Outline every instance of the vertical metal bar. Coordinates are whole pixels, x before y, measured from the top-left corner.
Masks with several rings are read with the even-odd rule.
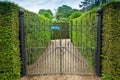
[[[70,53],[68,51],[68,73],[70,73],[69,71],[70,65],[69,60],[70,54],[69,56]],[[68,42],[68,50],[70,50],[70,48],[69,47],[71,46],[69,46],[70,42]]]
[[[47,56],[46,47],[46,20],[44,20],[44,51]],[[47,58],[49,57],[45,57],[45,74],[47,74]]]
[[[36,50],[36,25],[34,23],[33,27],[34,25],[34,34],[33,32],[34,36],[33,43],[34,43],[32,55],[32,63],[36,62],[34,60],[34,56],[36,56],[37,55]],[[36,66],[37,65],[34,65],[33,74],[36,74],[35,70]],[[33,22],[34,22],[34,21],[33,20]]]
[[[26,75],[26,59],[25,48],[25,44],[24,31],[24,10],[20,9],[19,12],[19,27],[20,31],[19,32],[20,46],[21,60],[22,61],[21,68],[21,75],[22,77]]]
[[[69,49],[67,50],[70,50],[70,48],[72,52],[71,43],[72,45],[72,21],[70,21],[70,31],[69,35],[70,33],[70,38]],[[69,58],[69,74],[71,74],[71,69],[70,65],[71,67],[70,62],[70,52],[68,58],[69,56],[68,60]]]
[[[39,37],[41,37],[42,31],[41,26],[41,22],[39,22]],[[40,69],[39,67],[40,71],[39,71],[41,75],[42,73],[42,66],[40,66],[44,64],[42,64],[42,60],[39,61],[39,65]],[[42,50],[42,48],[40,48],[40,45],[42,45],[42,40],[40,40],[39,49],[40,56],[41,56]],[[42,56],[44,54],[43,52]],[[40,21],[41,21],[41,20],[40,19]]]
[[[43,66],[42,65],[45,65],[44,58],[42,61],[41,59],[41,74],[44,74],[45,72],[45,66],[43,70]],[[42,45],[41,49],[41,53],[44,53],[41,55],[45,55],[44,50],[44,43],[43,39],[41,39]],[[41,29],[41,33],[43,36],[44,30],[44,23],[41,23],[41,27],[40,25]],[[43,38],[42,35],[41,37]],[[43,26],[43,27],[42,28],[42,26]]]
[[[54,41],[54,46],[53,51],[55,48],[55,69],[55,73],[58,73],[58,69],[57,67],[58,65],[56,63],[57,63],[57,59],[58,53],[57,55],[58,51],[57,50],[57,54],[56,52],[58,45],[57,43],[56,45],[56,39],[57,41],[56,37],[56,33],[54,33],[55,39],[54,37],[55,43]],[[57,24],[55,21],[55,26]]]
[[[70,22],[70,34],[71,42],[73,42],[72,37],[72,29],[73,25],[71,20]]]
[[[39,44],[41,43],[38,43],[37,46],[37,53],[39,54],[38,58],[38,60],[40,56],[39,49]],[[37,38],[39,34],[40,37],[40,22],[38,26],[37,24],[38,32]],[[40,72],[40,60],[37,66],[38,68],[38,74],[40,74],[41,70]]]
[[[72,48],[72,52],[71,55],[73,53],[74,55],[74,48],[75,44],[74,40],[76,37],[75,38],[76,32],[75,34],[76,30],[76,25],[74,21],[73,23],[73,27],[72,27],[74,35]],[[74,61],[74,57],[73,55],[71,61],[73,64],[72,66],[74,66]],[[73,68],[71,67],[71,73],[74,74],[74,67]]]
[[[63,55],[64,59],[63,57],[64,63],[63,61],[64,69],[64,73],[67,73],[67,66],[66,68],[67,65],[66,60],[67,62],[66,57],[67,53],[66,50],[65,49],[67,48],[66,41],[68,33],[67,34],[68,30],[67,31],[68,27],[67,29],[68,25],[67,27],[67,21],[65,20],[64,24],[65,28],[65,32],[64,30],[65,35],[64,40],[65,38],[65,48],[62,49],[65,50],[64,52],[63,50]]]
[[[62,40],[61,42],[62,38],[62,34],[61,36],[62,30],[62,21],[60,21],[61,28],[60,33],[60,74],[62,74]]]
[[[89,58],[88,53],[88,20],[86,18],[85,29],[85,34],[86,38],[85,47],[85,53],[87,56],[87,58]],[[85,64],[85,68],[88,69],[88,65]],[[85,71],[86,76],[87,75],[87,71]]]
[[[80,52],[81,48],[80,48],[80,42],[81,42],[81,39],[80,38],[78,39],[79,41],[78,42],[77,54],[78,54],[77,65],[78,65],[77,67],[78,70],[77,70],[77,74],[79,74],[80,68],[79,68],[80,66],[79,66],[79,57],[80,57],[80,53],[79,52]],[[78,23],[78,31],[81,36],[81,32],[80,32],[80,24]],[[79,39],[80,39],[80,40]]]
[[[80,57],[82,53],[82,20],[80,20]],[[80,69],[79,74],[83,72],[81,72],[83,68],[83,63],[79,61],[79,66],[81,66]],[[83,61],[83,57],[81,60]]]
[[[96,60],[95,64],[96,70],[95,69],[96,73],[96,76],[100,77],[101,75],[101,57],[100,57],[102,50],[101,51],[102,45],[102,15],[103,9],[101,8],[100,7],[97,11],[98,15],[96,16],[98,16],[98,20],[97,31],[97,51],[95,57],[95,62]]]
[[[83,50],[82,49],[82,20],[80,20],[81,24],[80,22],[80,30],[81,28],[80,33],[81,31],[80,36],[81,41],[80,44],[81,42],[80,48],[81,46],[81,54]]]
[[[79,32],[78,34],[79,30],[78,25],[78,20],[76,20],[76,43],[77,43],[75,47],[75,52],[72,54],[76,55],[73,57],[78,56],[78,51],[77,51],[79,46],[78,45],[79,41],[78,36]],[[75,63],[74,61],[74,63],[75,67],[74,65],[75,70],[74,68],[75,71],[74,74],[77,74],[78,69],[76,72],[77,66],[76,67],[77,63],[77,58],[74,58]]]

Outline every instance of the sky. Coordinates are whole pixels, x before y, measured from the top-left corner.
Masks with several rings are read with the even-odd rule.
[[[13,2],[26,9],[33,12],[38,13],[39,10],[42,9],[50,9],[54,14],[55,12],[55,11],[59,6],[66,5],[71,6],[73,8],[80,9],[79,6],[80,2],[85,0],[10,0],[8,1]]]

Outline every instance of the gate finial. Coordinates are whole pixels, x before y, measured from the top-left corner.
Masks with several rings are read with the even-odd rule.
[[[19,15],[24,15],[24,10],[22,9],[19,10]]]
[[[103,13],[103,9],[102,8],[98,8],[97,12],[98,14],[102,14]]]

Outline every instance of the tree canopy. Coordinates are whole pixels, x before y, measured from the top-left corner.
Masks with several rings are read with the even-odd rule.
[[[82,12],[78,11],[74,11],[69,17],[69,19],[73,19],[81,16],[82,14]]]
[[[72,9],[70,6],[64,5],[60,7],[58,7],[56,15],[57,20],[60,20],[62,18],[67,18],[71,15]]]
[[[88,10],[94,8],[96,6],[98,6],[105,3],[112,1],[113,0],[83,0],[85,1],[81,2],[82,3],[78,6],[83,8],[81,9],[85,11],[86,10]]]
[[[65,5],[61,5],[63,6],[58,7],[56,15],[57,20],[64,20],[69,18],[73,19],[71,18],[75,18],[81,15],[80,11],[77,9],[72,9],[72,7]],[[79,13],[80,13],[80,14],[79,15]],[[70,16],[71,16],[71,17],[70,18]]]
[[[53,15],[50,9],[44,10],[46,9],[40,9],[38,13],[39,14],[45,16],[47,18],[52,19],[53,17]]]

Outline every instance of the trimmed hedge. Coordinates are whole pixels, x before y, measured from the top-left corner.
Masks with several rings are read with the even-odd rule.
[[[20,57],[19,42],[19,26],[18,11],[19,7],[16,7],[17,5],[6,2],[0,2],[0,79],[3,80],[19,80],[20,76]]]
[[[50,43],[50,25],[51,21],[43,16],[41,16],[37,14],[27,11],[25,13],[25,41],[27,56],[27,63],[29,64],[33,64],[37,59],[37,57],[38,59],[41,54],[42,56],[42,54],[46,48],[47,48],[49,43]]]
[[[103,80],[120,80],[120,46],[119,48],[120,40],[120,2],[113,2],[109,3],[106,5],[104,5],[100,6],[104,9],[103,12],[103,21],[102,26],[103,24],[102,32],[103,30],[102,35],[102,55],[101,53],[102,61],[102,65],[101,63],[102,70],[102,74]],[[83,31],[81,35],[81,33],[75,33],[73,30],[72,34],[73,36],[72,38],[73,42],[76,46],[80,46],[82,49],[81,51],[84,56],[87,56],[88,53],[90,55],[88,56],[92,58],[90,58],[87,57],[88,60],[90,60],[90,65],[92,63],[93,65],[93,62],[91,62],[93,60],[92,56],[93,56],[91,52],[85,52],[87,51],[86,48],[89,47],[87,48],[92,47],[90,48],[95,49],[96,45],[95,41],[94,41],[96,38],[96,33],[93,32],[93,31],[89,31],[95,29],[94,31],[95,31],[96,32],[95,25],[97,25],[97,21],[92,22],[94,21],[91,20],[97,17],[96,10],[97,12],[97,8],[94,9],[84,14],[80,17],[73,20],[73,24],[76,24],[77,19],[78,21],[78,25],[82,25],[81,24],[84,26],[79,26],[78,29],[81,29],[80,27],[82,27],[82,31]],[[78,45],[76,39],[75,41],[75,36],[77,35],[79,39],[78,39],[81,44],[82,45]],[[88,38],[87,40],[86,36],[86,30],[88,34],[87,36]],[[88,25],[90,25],[87,28],[85,27]],[[73,28],[74,29],[76,29],[74,25]],[[79,21],[83,20],[82,21],[82,22]],[[79,36],[83,35],[82,36],[82,37]],[[87,21],[87,25],[86,24]],[[87,41],[87,45],[86,43]]]
[[[102,37],[103,35],[103,40],[102,47],[103,45],[102,52],[102,72],[105,79],[106,80],[120,80],[120,45],[119,47],[120,43],[120,2],[113,2],[115,3],[110,3],[104,7],[103,16],[103,32]]]
[[[96,49],[96,47],[97,39],[96,41],[97,35],[97,27],[96,27],[97,25],[96,10],[91,10],[93,11],[90,11],[84,14],[80,17],[73,20],[72,35],[72,40],[74,44],[75,45],[80,48],[80,50],[81,52],[88,61],[88,64],[92,66],[93,68],[94,64],[94,57]]]
[[[20,70],[21,66],[20,55],[19,42],[20,44],[19,37],[19,14],[18,12],[21,7],[13,3],[7,2],[0,2],[0,79],[3,80],[19,80],[20,78]],[[30,60],[29,60],[28,56],[27,57],[27,63],[36,61],[40,53],[43,52],[43,48],[42,50],[41,47],[47,47],[50,41],[50,33],[49,31],[45,33],[46,32],[42,32],[45,29],[51,29],[48,26],[44,25],[44,20],[46,19],[49,24],[52,22],[48,19],[44,17],[29,11],[25,10],[25,15],[24,13],[25,21],[25,45],[26,49],[29,49],[27,54],[28,55],[35,55],[33,56],[32,56]],[[39,51],[37,52],[35,52],[36,50],[35,46],[36,47],[38,47]],[[40,30],[41,32],[39,32]],[[33,53],[30,53],[31,52]]]

